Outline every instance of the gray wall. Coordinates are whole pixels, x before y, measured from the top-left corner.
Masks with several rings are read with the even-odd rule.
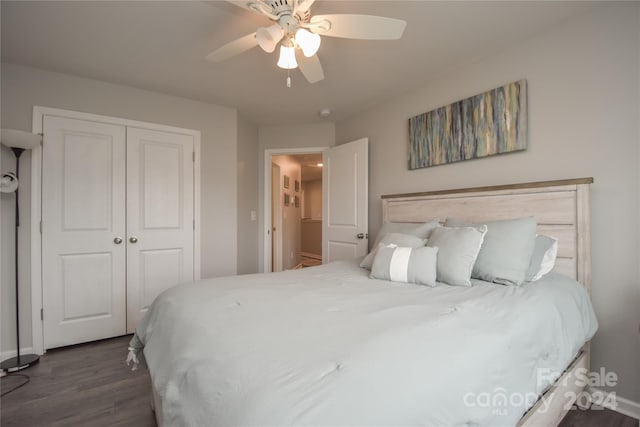
[[[2,64],[1,118],[3,127],[31,131],[33,105],[52,107],[182,127],[201,131],[201,277],[206,277],[236,274],[237,245],[237,111],[233,109],[113,84],[9,64]],[[12,292],[13,280],[5,280],[13,266],[9,263],[14,249],[5,247],[4,236],[11,235],[13,220],[5,219],[5,195],[2,199],[3,223],[2,296],[2,351],[15,349],[14,329],[14,316]],[[24,209],[22,213],[24,237],[20,252],[21,260],[21,299],[27,310],[21,311],[22,347],[31,346],[30,321],[30,296],[28,236],[28,211],[26,205],[21,205]],[[21,176],[26,178],[31,173],[27,156],[21,164]],[[28,199],[29,189],[28,180],[22,180],[21,193]],[[3,162],[10,156],[11,152],[3,151]]]
[[[237,171],[238,187],[238,212],[237,273],[244,274],[257,273],[259,269],[258,254],[258,222],[257,218],[258,206],[258,128],[239,115],[238,120],[238,167]],[[251,211],[256,211],[256,220],[251,220]]]
[[[321,122],[301,125],[281,126],[268,126],[259,128],[259,139],[258,168],[259,172],[258,176],[259,182],[259,230],[258,234],[259,258],[259,271],[264,271],[264,246],[263,241],[264,233],[264,155],[266,149],[291,149],[307,147],[329,147],[335,145],[335,127],[333,122]]]
[[[602,366],[619,374],[617,394],[640,403],[640,319],[639,228],[640,178],[638,173],[640,154],[639,104],[640,100],[640,9],[637,3],[603,6],[543,33],[508,51],[490,53],[480,62],[452,69],[440,78],[373,109],[336,124],[336,142],[342,143],[368,135],[370,144],[370,235],[375,238],[381,221],[380,196],[386,194],[591,176],[596,179],[592,189],[593,243],[593,301],[601,326],[593,341],[592,368],[597,369]],[[427,111],[521,78],[527,78],[529,85],[529,146],[526,152],[505,155],[412,171],[407,170],[408,118]]]

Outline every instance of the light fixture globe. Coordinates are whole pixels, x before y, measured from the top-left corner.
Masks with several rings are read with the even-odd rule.
[[[316,54],[319,48],[321,43],[321,39],[319,35],[311,32],[305,29],[301,28],[296,32],[295,37],[295,41],[300,47],[306,57],[310,57]]]
[[[256,39],[259,45],[265,52],[270,53],[274,52],[277,45],[284,36],[284,32],[282,28],[277,23],[269,27],[263,27],[259,28],[256,32]]]
[[[277,63],[278,67],[285,69],[294,69],[298,67],[298,65],[295,56],[295,48],[292,46],[287,46],[281,45],[280,50],[280,54],[279,59]]]

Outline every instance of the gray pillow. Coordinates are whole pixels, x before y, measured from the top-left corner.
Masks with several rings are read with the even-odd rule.
[[[432,230],[440,226],[438,217],[436,218],[424,223],[405,223],[387,222],[382,225],[374,242],[371,248],[372,250],[376,249],[384,236],[389,233],[400,233],[413,235],[422,239],[427,239],[429,236]]]
[[[397,282],[410,283],[425,285],[432,287],[436,285],[436,269],[438,248],[421,246],[417,248],[401,247],[393,245],[385,245],[381,244],[377,249],[370,276],[371,278]]]
[[[507,285],[519,285],[524,282],[534,248],[536,236],[536,222],[534,217],[523,218],[486,222],[487,232],[481,249],[472,272],[472,277],[486,281]],[[451,218],[447,218],[445,225],[453,227],[470,226],[478,227],[480,225]]]
[[[471,286],[470,279],[473,267],[481,247],[487,230],[486,226],[480,227],[441,227],[434,229],[427,243],[427,247],[438,247],[437,266],[437,281],[458,286]]]
[[[387,245],[392,244],[397,246],[414,248],[424,246],[426,242],[426,240],[410,234],[394,233],[389,233],[381,238],[380,242],[363,260],[360,264],[360,267],[369,270],[371,270],[378,247],[382,244],[386,246]]]
[[[536,237],[534,249],[526,276],[525,280],[529,282],[539,280],[544,275],[548,273],[553,269],[557,255],[558,245],[558,240],[555,238],[543,235],[537,235]]]

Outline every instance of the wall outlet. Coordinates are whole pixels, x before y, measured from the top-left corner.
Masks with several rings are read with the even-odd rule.
[[[250,213],[251,222],[252,221],[256,221],[257,219],[257,212],[255,210],[251,210]]]

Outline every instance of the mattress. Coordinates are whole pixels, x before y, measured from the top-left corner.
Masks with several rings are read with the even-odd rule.
[[[435,288],[370,279],[356,261],[340,261],[317,267],[277,273],[209,279],[175,287],[158,296],[137,328],[130,345],[139,359],[146,360],[154,388],[162,402],[162,417],[165,426],[240,425],[411,425],[490,426],[513,425],[572,360],[597,329],[597,321],[587,293],[580,284],[567,277],[553,273],[536,282],[517,287],[474,281],[471,289],[440,284]]]

